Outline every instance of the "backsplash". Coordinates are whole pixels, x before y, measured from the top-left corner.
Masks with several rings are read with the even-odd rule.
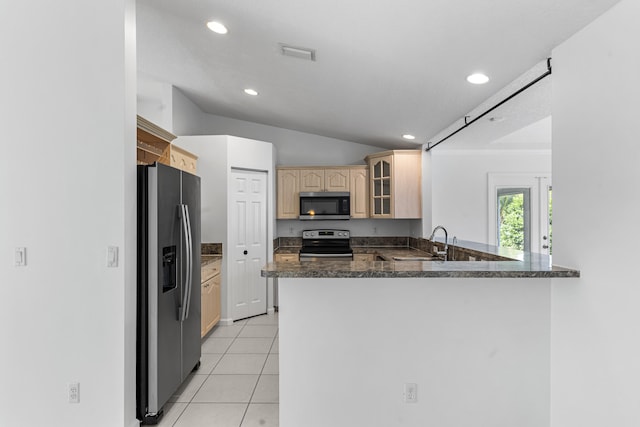
[[[512,261],[512,259],[496,255],[456,246],[449,244],[448,249],[448,259],[452,261]],[[444,250],[444,243],[440,242],[432,242],[428,239],[411,237],[409,240],[409,246],[413,248],[426,252],[433,253],[433,245],[437,246],[439,251]]]
[[[409,237],[393,237],[374,236],[370,237],[350,237],[350,243],[352,247],[369,247],[373,246],[380,247],[407,247],[409,244]]]
[[[350,245],[353,247],[369,247],[373,246],[380,247],[407,247],[409,243],[409,237],[392,237],[375,236],[371,237],[350,237]],[[273,244],[274,249],[289,247],[302,247],[302,237],[279,237],[274,239]]]
[[[428,239],[402,236],[387,237],[379,236],[373,236],[371,237],[350,237],[350,243],[352,247],[408,247],[420,250],[426,252],[433,253],[433,245],[437,246],[439,250],[444,250],[444,244],[440,242],[432,242]],[[510,260],[512,259],[496,255],[456,246],[450,244],[448,250],[448,260],[465,261],[473,260],[480,261],[491,261]],[[302,237],[279,237],[274,239],[273,243],[274,251],[280,248],[298,248],[302,246]]]
[[[202,243],[201,246],[201,254],[206,255],[222,255],[223,253],[222,243]]]

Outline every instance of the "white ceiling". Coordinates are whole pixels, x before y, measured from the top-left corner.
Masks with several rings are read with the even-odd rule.
[[[138,69],[141,73],[176,86],[205,112],[280,127],[386,148],[409,148],[431,141],[496,93],[550,56],[551,50],[620,0],[342,0],[305,1],[297,0],[137,0]],[[550,140],[550,77],[486,117],[506,117],[502,122],[478,121],[441,146],[465,148],[479,144],[500,148],[540,148]],[[316,49],[317,62],[281,56],[279,43]],[[487,85],[475,86],[465,82],[466,75],[476,71],[484,71],[492,79]],[[224,37],[208,30],[204,23],[211,20],[223,22],[230,30]],[[261,95],[252,98],[242,92],[247,86],[256,89]],[[417,136],[415,143],[408,143],[400,137],[406,132]]]

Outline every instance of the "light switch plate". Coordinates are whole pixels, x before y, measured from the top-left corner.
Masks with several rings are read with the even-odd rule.
[[[16,247],[15,250],[15,256],[14,260],[15,262],[15,266],[26,266],[26,247]]]
[[[118,256],[119,248],[116,246],[109,246],[107,252],[107,267],[112,268],[114,268],[118,266]]]

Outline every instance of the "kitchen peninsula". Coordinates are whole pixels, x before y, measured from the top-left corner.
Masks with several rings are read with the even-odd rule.
[[[549,257],[521,252],[517,261],[390,261],[311,263],[270,263],[262,271],[263,276],[278,278],[280,315],[280,423],[283,427],[303,425],[310,427],[363,425],[377,427],[396,425],[482,425],[531,427],[549,424],[550,378],[550,288],[556,277],[571,286],[575,281],[564,278],[579,277],[580,271],[549,266]],[[467,248],[491,253],[492,248],[482,245],[466,244]],[[416,401],[411,403],[405,391],[408,387],[417,389]]]
[[[449,248],[449,258],[456,261],[446,261],[436,258],[424,261],[410,260],[433,256],[426,248],[433,244],[442,246],[441,242],[431,242],[425,239],[407,238],[409,246],[362,246],[354,248],[354,254],[373,254],[377,260],[348,262],[336,261],[316,263],[278,262],[268,264],[262,271],[263,276],[271,278],[385,278],[430,277],[503,278],[528,278],[579,277],[579,271],[551,265],[551,258],[545,255],[529,252],[525,252],[472,242],[460,242],[455,249]],[[296,253],[298,249],[282,249],[280,253]],[[407,259],[397,262],[395,258]],[[388,240],[397,240],[400,238],[392,238]]]

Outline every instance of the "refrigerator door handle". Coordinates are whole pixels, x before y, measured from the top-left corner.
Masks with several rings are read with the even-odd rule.
[[[188,266],[191,253],[190,255],[191,248],[189,230],[188,228],[186,206],[182,204],[179,206],[181,219],[184,235],[183,241],[185,245],[185,258]],[[185,279],[182,285],[183,294],[181,306],[179,312],[179,320],[183,322],[186,318],[190,286],[188,285],[190,282],[190,276],[191,272],[189,268],[186,269]]]
[[[192,295],[193,285],[192,287],[193,275],[193,249],[192,247],[193,239],[189,213],[189,209],[188,205],[184,205],[185,215],[188,233],[186,237],[188,248],[188,266],[187,270],[188,274],[187,287],[187,302],[185,310],[185,321],[189,316],[191,299]]]

